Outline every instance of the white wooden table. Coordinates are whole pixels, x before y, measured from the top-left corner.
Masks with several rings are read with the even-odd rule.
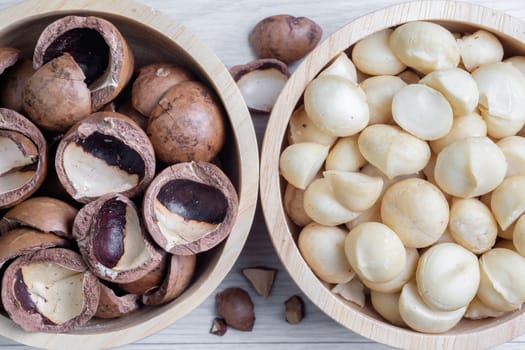
[[[212,320],[215,316],[214,293],[199,307],[182,319],[158,333],[121,349],[145,350],[170,349],[267,349],[352,349],[369,350],[388,349],[388,347],[375,343],[344,328],[326,316],[303,296],[306,302],[306,316],[300,325],[289,325],[284,320],[284,301],[293,294],[301,293],[283,267],[274,251],[267,233],[260,208],[256,213],[254,224],[241,257],[217,291],[230,286],[239,286],[249,291],[255,304],[256,322],[253,331],[245,333],[230,329],[222,338],[208,333]],[[181,22],[211,48],[227,66],[248,62],[254,58],[247,41],[248,32],[259,20],[267,16],[282,13],[310,17],[320,24],[324,31],[323,38],[354,18],[385,6],[404,1],[395,0],[192,0],[137,0],[173,16]],[[241,268],[255,265],[268,266],[279,270],[271,296],[266,301],[257,295],[240,273]],[[525,2],[520,0],[470,0],[525,20]],[[261,143],[268,115],[253,115],[256,132]],[[525,335],[496,349],[511,350],[525,349]],[[0,349],[26,349],[30,348],[0,337]],[[0,9],[19,3],[21,0],[0,0]]]

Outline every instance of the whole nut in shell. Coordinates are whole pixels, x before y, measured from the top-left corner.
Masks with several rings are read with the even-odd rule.
[[[255,320],[253,303],[248,293],[240,288],[228,288],[217,294],[215,299],[217,311],[224,319],[229,326],[242,331],[251,331],[253,328]]]
[[[32,61],[25,59],[21,59],[13,66],[8,68],[2,75],[0,82],[0,104],[5,107],[21,113],[23,112],[23,98],[22,96],[24,87],[26,82],[34,73]]]

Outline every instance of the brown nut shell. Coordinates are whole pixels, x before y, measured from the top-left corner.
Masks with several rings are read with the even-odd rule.
[[[177,84],[183,81],[194,80],[193,74],[184,68],[167,63],[157,63],[142,67],[139,72],[137,77],[133,84],[131,95],[132,106],[139,112],[148,117],[154,108],[168,89]]]
[[[248,293],[244,290],[240,288],[228,288],[217,294],[215,299],[217,311],[224,319],[228,325],[238,330],[245,331],[251,331],[253,328],[255,320],[254,309],[254,305]]]
[[[209,161],[219,153],[225,141],[225,121],[224,112],[215,93],[209,88],[199,82],[193,81],[183,81],[172,87],[165,93],[151,113],[147,131],[159,160],[166,163],[171,164],[178,162],[197,161]]]
[[[96,311],[99,301],[99,283],[95,276],[90,273],[79,254],[64,248],[41,249],[33,254],[21,256],[7,268],[3,276],[1,293],[3,305],[12,320],[28,332],[41,332],[56,333],[67,332],[85,324],[92,318]],[[81,297],[82,303],[78,315],[60,323],[53,322],[48,317],[41,313],[42,306],[37,306],[34,300],[31,296],[31,292],[26,285],[32,281],[25,281],[24,267],[33,268],[45,264],[49,270],[50,263],[55,268],[69,271],[72,274],[81,274],[81,293],[62,293],[56,296],[59,302],[54,305],[60,307],[66,303],[75,303]],[[39,300],[38,305],[47,304],[48,299]],[[49,275],[45,276],[39,275],[45,280]]]
[[[165,279],[167,274],[168,266],[169,254],[161,250],[162,258],[155,267],[144,276],[137,280],[127,283],[119,283],[118,286],[121,290],[131,294],[137,294],[139,295],[148,294],[154,291],[159,288]]]
[[[63,54],[65,49],[71,51],[75,57],[88,71],[88,79],[91,74],[91,70],[95,69],[100,75],[95,73],[87,83],[91,92],[91,105],[94,112],[110,101],[114,99],[125,86],[130,79],[133,72],[134,62],[133,54],[126,41],[117,28],[110,22],[102,18],[91,16],[65,16],[49,24],[42,32],[36,44],[33,59],[34,68],[37,69],[53,58]],[[92,67],[94,61],[96,67]]]
[[[0,82],[0,105],[16,111],[20,113],[24,112],[23,103],[23,90],[27,81],[34,73],[32,61],[28,59],[23,59],[18,61],[15,65],[6,70],[2,75]]]
[[[16,64],[20,57],[20,52],[18,49],[10,47],[4,47],[0,48],[0,74],[3,74],[6,69]]]
[[[196,262],[196,255],[170,255],[170,260],[167,273],[161,286],[156,290],[149,294],[145,294],[142,298],[142,302],[146,305],[162,305],[174,299],[184,292],[184,291],[189,285],[195,270]]]
[[[21,202],[30,196],[40,187],[44,180],[47,173],[48,160],[47,157],[47,145],[43,135],[37,127],[29,120],[17,112],[6,108],[0,108],[0,133],[12,141],[19,150],[21,154],[31,160],[30,164],[23,166],[18,165],[4,173],[0,169],[0,209],[11,207]],[[1,189],[3,180],[7,177],[18,175],[20,173],[28,180],[15,189],[11,188],[2,193]]]
[[[152,182],[146,191],[143,203],[143,215],[147,229],[157,244],[169,253],[180,255],[191,255],[208,250],[216,246],[228,236],[235,222],[238,209],[238,200],[236,190],[227,176],[215,165],[205,162],[188,162],[173,165],[163,170]]]
[[[70,205],[60,200],[49,197],[32,197],[20,203],[8,211],[0,221],[0,233],[2,233],[2,226],[1,222],[5,222],[11,228],[22,226],[26,226],[42,232],[53,233],[59,236],[67,238],[72,238],[72,230],[73,222],[78,210]]]
[[[97,310],[95,314],[95,317],[107,319],[116,318],[124,316],[131,313],[139,308],[139,296],[135,294],[126,294],[121,296],[117,295],[113,289],[100,282],[100,298]]]
[[[107,194],[84,206],[79,212],[74,221],[73,228],[73,235],[77,241],[80,252],[90,270],[98,277],[104,280],[117,283],[126,283],[138,280],[157,267],[162,258],[162,254],[154,247],[143,227],[140,216],[133,202],[128,198],[119,194]]]
[[[149,183],[154,176],[155,168],[155,157],[153,148],[146,134],[137,124],[124,115],[114,112],[97,112],[84,119],[71,128],[58,145],[55,162],[56,171],[61,183],[68,193],[78,202],[87,203],[107,193],[116,192],[132,197],[141,192]]]
[[[319,41],[322,35],[322,30],[320,26],[310,19],[303,17],[296,17],[289,15],[282,14],[268,17],[260,21],[252,30],[249,36],[249,42],[256,55],[261,58],[275,58],[289,64],[303,57],[315,48]]]
[[[148,117],[142,114],[138,111],[132,106],[131,101],[127,101],[118,106],[116,112],[120,113],[127,116],[135,122],[137,123],[137,124],[142,130],[146,131],[149,119]]]

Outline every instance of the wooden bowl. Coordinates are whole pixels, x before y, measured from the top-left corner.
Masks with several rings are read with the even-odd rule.
[[[0,46],[13,46],[21,49],[25,57],[32,57],[32,50],[41,31],[51,21],[67,14],[94,15],[106,18],[116,25],[127,40],[135,55],[137,66],[157,61],[173,62],[185,66],[216,91],[228,116],[227,127],[227,142],[219,156],[226,172],[236,187],[239,199],[238,216],[230,235],[221,245],[206,253],[199,255],[197,270],[191,285],[182,295],[169,304],[158,307],[145,307],[126,317],[113,320],[92,320],[88,325],[68,334],[27,333],[6,317],[0,315],[0,335],[28,345],[46,348],[63,349],[70,347],[77,349],[97,349],[118,346],[133,342],[150,335],[168,326],[197,307],[214,291],[229,271],[240,253],[247,238],[256,207],[258,183],[258,154],[256,138],[249,113],[237,88],[229,73],[217,56],[177,21],[149,7],[130,1],[100,1],[78,0],[67,1],[51,0],[46,1],[32,0],[0,12]]]
[[[402,348],[417,349],[474,349],[487,348],[511,340],[525,332],[525,315],[523,311],[517,311],[500,318],[475,321],[463,320],[451,330],[443,334],[425,334],[394,326],[383,320],[368,303],[363,309],[340,298],[330,291],[330,286],[320,281],[308,266],[300,253],[296,244],[299,228],[288,219],[283,207],[283,198],[285,183],[279,174],[279,159],[281,151],[287,146],[286,133],[287,127],[291,114],[300,102],[304,91],[309,82],[339,53],[346,50],[362,38],[377,31],[413,20],[426,20],[436,22],[454,31],[472,31],[476,28],[485,29],[497,35],[503,43],[507,54],[525,54],[525,23],[509,16],[481,6],[466,3],[447,1],[421,1],[395,5],[364,16],[353,21],[331,35],[304,60],[288,81],[274,107],[267,128],[261,154],[261,200],[264,214],[273,244],[284,265],[296,283],[309,298],[324,312],[338,322],[351,330],[375,341]]]

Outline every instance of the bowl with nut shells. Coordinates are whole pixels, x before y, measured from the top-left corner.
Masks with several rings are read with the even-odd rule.
[[[521,307],[525,299],[525,285],[521,276],[525,268],[524,232],[525,194],[525,128],[525,65],[525,22],[477,5],[444,1],[420,1],[396,5],[358,18],[332,34],[306,57],[286,84],[272,111],[263,145],[261,160],[261,198],[264,214],[273,243],[284,265],[303,292],[325,313],[349,329],[378,342],[405,349],[475,349],[491,347],[511,340],[525,332],[525,317]]]
[[[248,110],[230,74],[214,54],[174,19],[132,1],[106,2],[76,1],[25,2],[0,12],[0,151],[0,249],[2,314],[0,318],[0,335],[34,347],[61,349],[71,346],[81,349],[96,349],[118,346],[133,342],[165,328],[195,308],[211,294],[232,267],[246,240],[256,207],[258,179],[258,156],[256,139]]]

